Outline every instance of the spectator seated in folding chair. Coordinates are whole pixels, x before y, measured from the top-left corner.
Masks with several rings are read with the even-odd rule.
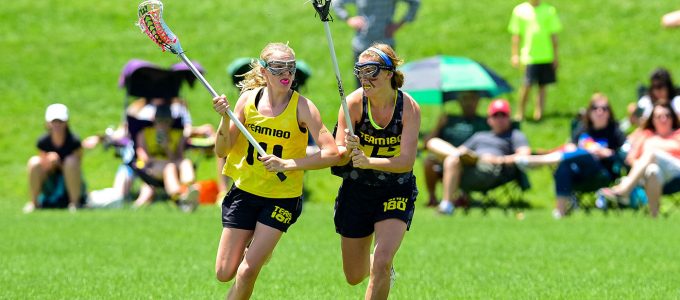
[[[644,187],[648,200],[650,215],[655,218],[659,213],[661,196],[665,193],[671,193],[676,191],[677,187],[672,185],[680,175],[680,120],[670,104],[654,104],[650,117],[643,123],[641,136],[637,138],[626,158],[626,162],[632,166],[628,174],[617,184],[609,188],[600,189],[598,193],[609,200],[624,204],[630,201],[630,194],[636,186],[640,184]]]
[[[480,98],[479,93],[475,91],[465,91],[458,93],[457,101],[461,107],[462,115],[452,115],[444,111],[440,117],[436,126],[424,139],[425,148],[428,150],[428,155],[424,160],[424,173],[429,199],[427,206],[431,207],[435,207],[439,204],[435,192],[437,183],[442,179],[442,163],[448,154],[453,152],[453,148],[460,146],[476,132],[485,131],[489,130],[490,128],[485,117],[477,115],[477,109]]]
[[[523,169],[546,165],[555,166],[554,179],[556,198],[556,208],[552,215],[556,218],[560,218],[566,215],[570,210],[569,205],[575,197],[575,193],[582,193],[593,192],[602,187],[608,186],[620,175],[621,161],[616,153],[625,141],[625,136],[620,130],[610,106],[607,96],[601,93],[594,93],[591,98],[588,107],[582,117],[573,130],[570,142],[563,146],[557,151],[543,155],[517,156],[515,160],[516,165]]]
[[[639,125],[650,116],[653,106],[657,104],[670,104],[676,112],[680,114],[680,88],[675,86],[670,73],[666,68],[656,68],[650,75],[650,86],[639,85],[637,91],[638,101],[632,104],[628,110],[629,118],[633,120],[639,119],[637,122],[631,121],[632,124]]]
[[[169,105],[159,105],[156,110],[153,126],[144,128],[137,137],[136,146],[137,158],[133,166],[138,170],[138,174],[144,178],[146,183],[157,185],[161,183],[170,199],[177,202],[182,210],[191,211],[196,208],[198,195],[197,191],[192,185],[195,180],[194,166],[190,160],[184,157],[184,136],[181,130],[172,128],[173,121]],[[134,205],[136,208],[152,202],[154,189],[148,185],[144,185]]]
[[[468,192],[478,191],[485,193],[497,187],[504,185],[509,182],[520,180],[524,177],[522,172],[514,165],[516,155],[530,155],[530,149],[526,137],[520,130],[512,128],[512,122],[510,118],[510,107],[508,102],[502,99],[498,99],[491,102],[487,111],[487,121],[492,130],[476,133],[471,137],[460,147],[450,149],[451,153],[444,158],[443,169],[443,198],[438,207],[440,213],[452,214],[454,210],[454,199],[461,196],[461,190]],[[528,181],[525,180],[520,189],[528,188]],[[489,203],[483,203],[483,208],[487,208]],[[515,205],[511,202],[508,206]],[[515,198],[509,201],[514,202]]]
[[[112,203],[119,203],[124,199],[134,198],[131,192],[135,178],[140,177],[148,184],[164,187],[163,185],[149,179],[143,172],[141,177],[134,164],[136,160],[135,142],[140,132],[147,127],[152,127],[157,105],[169,105],[173,120],[172,127],[182,132],[188,144],[186,148],[195,148],[206,149],[205,153],[212,154],[211,148],[214,143],[214,131],[206,126],[193,127],[191,117],[186,102],[179,97],[180,90],[185,81],[192,87],[196,79],[193,74],[183,63],[174,65],[168,69],[160,67],[145,61],[133,59],[126,64],[120,76],[118,86],[125,89],[124,116],[122,124],[117,128],[108,128],[104,134],[86,138],[83,143],[84,147],[91,148],[100,143],[106,148],[112,146],[116,149],[115,154],[124,160],[116,173],[113,187],[95,191],[90,196],[93,204],[97,206],[106,206]],[[199,63],[193,62],[202,73],[202,68]]]
[[[38,139],[37,146],[40,155],[30,157],[28,164],[29,185],[32,199],[24,206],[23,210],[26,214],[32,212],[37,208],[67,208],[71,211],[74,211],[85,203],[86,195],[85,184],[82,178],[81,162],[83,153],[79,138],[71,132],[68,122],[68,110],[65,105],[57,103],[48,106],[45,113],[47,133]]]

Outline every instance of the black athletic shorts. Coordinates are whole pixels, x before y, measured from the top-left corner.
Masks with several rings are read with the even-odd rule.
[[[544,85],[554,83],[556,82],[556,74],[554,69],[552,63],[548,63],[544,64],[533,64],[527,65],[526,70],[524,81],[525,85],[529,85],[533,84],[538,83],[538,85]]]
[[[257,222],[261,223],[284,232],[297,220],[302,211],[302,197],[288,198],[268,198],[255,195],[239,189],[234,186],[225,197],[222,203],[222,223],[224,228],[233,228],[249,230],[254,230]]]
[[[407,225],[407,231],[410,226],[415,208],[415,202],[418,192],[414,176],[410,181],[404,184],[382,187],[369,186],[352,180],[344,180],[339,190],[336,200],[334,221],[337,233],[347,238],[361,238],[371,235],[374,231],[374,223],[384,220],[394,218],[404,221]]]

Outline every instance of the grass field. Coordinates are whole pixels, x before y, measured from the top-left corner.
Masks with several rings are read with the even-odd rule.
[[[679,266],[673,249],[677,249],[677,218],[653,222],[640,215],[626,214],[610,217],[578,215],[556,223],[545,211],[530,211],[522,222],[495,211],[488,217],[482,217],[476,212],[469,216],[442,217],[429,210],[420,208],[396,258],[397,280],[392,293],[392,299],[528,298],[611,299],[667,299],[680,297],[676,276]],[[205,299],[222,297],[228,286],[216,282],[213,274],[215,250],[219,236],[219,209],[202,208],[192,215],[181,214],[162,204],[143,211],[86,211],[73,216],[65,212],[41,212],[26,216],[17,211],[3,214],[0,224],[5,229],[0,247],[4,257],[0,262],[0,298],[15,299],[39,298],[84,299],[101,298],[132,299],[149,298],[180,299]],[[282,240],[261,275],[253,299],[358,299],[363,293],[367,283],[352,287],[344,283],[340,258],[339,242],[332,225],[332,205],[308,202],[302,217]]]
[[[35,139],[42,133],[44,107],[53,102],[63,102],[71,108],[71,127],[82,137],[99,133],[122,118],[124,92],[116,87],[120,70],[129,59],[140,58],[168,66],[178,61],[173,55],[160,52],[135,26],[137,1],[21,0],[2,3],[0,34],[0,94],[3,129],[0,133],[0,190],[0,287],[0,299],[52,298],[149,298],[200,299],[221,297],[230,285],[218,284],[213,275],[214,256],[220,229],[218,208],[206,207],[189,216],[161,204],[146,210],[86,211],[73,215],[59,211],[23,215],[20,208],[28,199],[25,163],[35,152]],[[530,173],[533,188],[526,196],[537,209],[529,211],[524,222],[495,211],[485,217],[476,212],[469,216],[440,217],[419,205],[415,220],[395,261],[399,277],[391,296],[396,299],[509,298],[661,298],[680,298],[676,277],[679,270],[677,235],[680,223],[677,213],[669,218],[655,221],[629,213],[607,216],[578,214],[558,223],[549,216],[554,197],[549,169]],[[555,1],[565,29],[560,36],[560,82],[550,90],[546,121],[521,124],[533,148],[553,148],[567,139],[570,119],[595,90],[609,94],[618,117],[623,115],[625,104],[635,100],[637,84],[646,83],[650,70],[663,65],[680,77],[679,31],[660,29],[660,15],[676,8],[668,1],[607,0],[599,1]],[[165,17],[191,59],[198,60],[207,70],[206,76],[215,88],[235,100],[236,94],[224,69],[236,57],[253,56],[269,41],[287,41],[312,68],[313,74],[303,92],[316,103],[327,126],[333,126],[340,103],[322,26],[307,1],[191,1],[167,0]],[[332,226],[332,201],[340,181],[325,170],[308,173],[309,202],[301,219],[285,237],[258,282],[254,299],[357,299],[363,294],[366,283],[353,288],[343,283],[338,240]],[[518,1],[424,0],[417,21],[398,32],[398,52],[406,61],[439,54],[466,56],[483,62],[516,85],[521,75],[509,66],[509,36],[505,30],[511,9]],[[111,186],[118,161],[111,152],[99,148],[85,153],[84,172],[91,190]],[[343,78],[351,86],[350,29],[339,21],[331,24]],[[209,95],[200,87],[182,92],[189,101],[195,124],[218,122],[209,105]],[[441,107],[423,106],[423,132],[432,126]],[[200,161],[199,179],[215,177],[212,159]],[[418,203],[425,203],[423,191]],[[422,172],[418,161],[415,172]]]

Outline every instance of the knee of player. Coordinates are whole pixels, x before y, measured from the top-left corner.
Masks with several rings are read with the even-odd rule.
[[[216,267],[216,279],[221,282],[228,282],[232,280],[235,276],[235,271],[230,271],[225,269],[226,268]]]
[[[351,274],[345,273],[345,278],[348,284],[352,285],[352,286],[360,284],[367,276],[366,274],[362,275],[356,274]]]
[[[237,276],[242,280],[255,280],[257,277],[261,269],[261,265],[260,267],[252,266],[246,263],[242,263],[238,268],[237,272]]]
[[[372,270],[375,274],[375,272],[379,272],[387,274],[389,274],[390,268],[392,267],[393,257],[387,254],[383,254],[376,252],[374,254],[371,271]]]

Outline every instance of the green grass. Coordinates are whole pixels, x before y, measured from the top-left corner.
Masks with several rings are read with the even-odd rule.
[[[634,213],[605,217],[600,214],[586,216],[582,214],[557,222],[543,211],[528,211],[523,222],[495,210],[485,218],[475,211],[469,216],[442,217],[430,210],[418,208],[411,230],[407,235],[396,258],[397,282],[392,293],[393,299],[526,298],[612,299],[641,298],[669,299],[680,296],[674,275],[680,266],[673,252],[677,247],[677,218],[654,221]],[[0,298],[18,299],[35,298],[101,298],[132,299],[145,298],[201,299],[222,297],[229,285],[217,283],[213,276],[214,260],[220,229],[218,208],[205,206],[192,215],[182,214],[162,203],[144,211],[87,211],[72,215],[64,211],[41,212],[26,216],[16,211],[4,214],[0,226],[12,229],[3,233],[3,242],[0,246],[4,259],[0,261]],[[367,282],[353,287],[345,284],[340,260],[339,241],[332,224],[332,204],[307,203],[301,218],[282,239],[273,257],[261,273],[253,299],[358,299],[363,293]]]
[[[28,198],[25,163],[36,151],[34,142],[43,131],[43,111],[49,103],[61,101],[71,107],[71,127],[82,137],[98,133],[121,120],[124,92],[116,87],[120,70],[129,59],[140,58],[168,66],[179,61],[172,54],[162,53],[134,26],[137,1],[23,0],[2,3],[0,34],[0,96],[3,128],[0,132],[0,190],[0,241],[0,298],[220,298],[228,287],[213,280],[213,265],[220,225],[218,209],[204,208],[193,215],[184,215],[161,204],[144,211],[85,211],[74,216],[61,211],[22,215],[19,211]],[[676,258],[678,217],[653,221],[638,215],[575,217],[559,222],[551,220],[548,208],[553,206],[552,176],[547,168],[530,173],[533,188],[526,196],[539,209],[528,212],[525,222],[493,212],[488,218],[479,216],[444,218],[419,207],[411,233],[407,235],[396,261],[400,276],[392,296],[396,299],[508,298],[680,298],[673,276],[680,269]],[[676,43],[678,31],[660,29],[660,15],[675,8],[665,1],[605,0],[601,1],[555,1],[565,27],[560,37],[560,82],[550,89],[545,122],[521,124],[533,148],[552,148],[567,140],[570,118],[596,90],[610,95],[617,116],[623,116],[625,104],[635,100],[636,85],[646,82],[651,69],[663,65],[680,77],[680,52]],[[319,106],[325,125],[333,126],[340,103],[323,29],[307,1],[165,1],[165,18],[192,59],[199,61],[207,70],[206,76],[216,89],[234,99],[237,95],[224,68],[237,57],[255,56],[268,41],[289,41],[299,57],[311,66],[313,74],[303,92]],[[255,299],[290,298],[357,299],[366,286],[349,287],[343,283],[337,235],[333,233],[331,204],[340,181],[325,170],[309,172],[307,180],[311,201],[299,223],[285,236],[258,283]],[[466,56],[483,62],[517,86],[521,75],[509,66],[509,36],[505,30],[514,1],[424,0],[416,21],[398,32],[398,53],[408,61],[438,54]],[[91,190],[111,186],[118,160],[102,148],[86,152],[83,169]],[[350,39],[353,32],[339,21],[330,24],[345,85],[352,86]],[[189,101],[195,124],[218,123],[205,90],[199,87],[182,91]],[[442,108],[424,105],[422,132],[431,128]],[[199,179],[215,177],[212,159],[199,162]],[[415,172],[421,174],[421,162],[416,163]],[[515,94],[506,96],[515,103]]]

